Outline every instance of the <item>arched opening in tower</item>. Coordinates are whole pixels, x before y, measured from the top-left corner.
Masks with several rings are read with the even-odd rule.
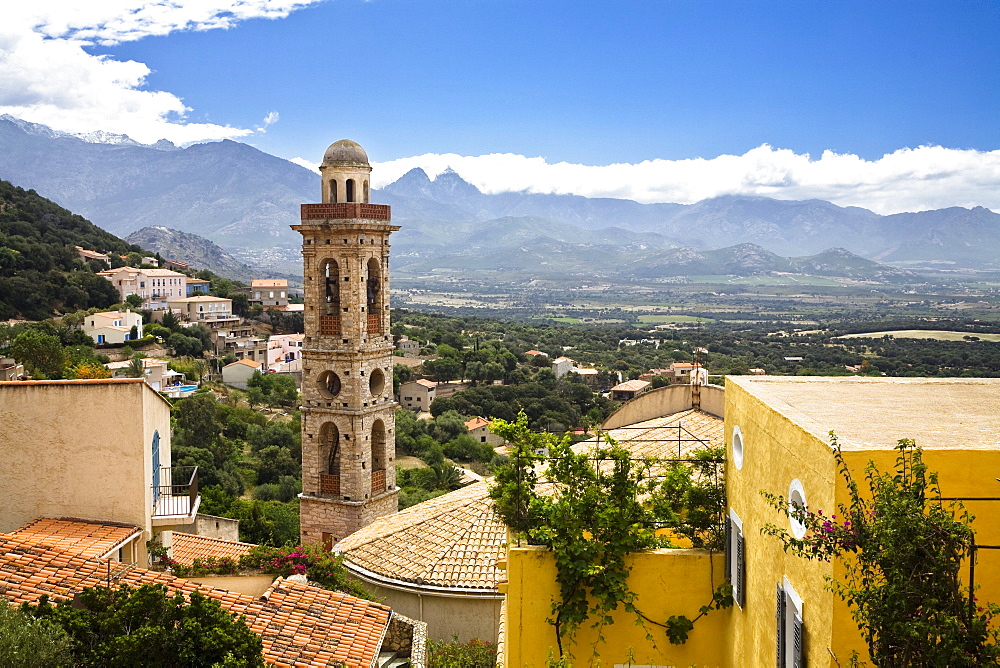
[[[382,335],[382,317],[381,272],[378,258],[370,258],[367,264],[368,275],[366,284],[367,290],[367,334],[372,335]]]
[[[371,437],[372,467],[372,487],[371,492],[373,496],[386,491],[386,432],[384,424],[381,419],[377,419],[373,422]]]
[[[341,495],[340,478],[341,467],[340,436],[337,426],[330,421],[322,425],[320,433],[320,446],[319,450],[320,464],[324,470],[320,475],[320,491],[322,495],[339,497]]]
[[[355,181],[352,179],[348,179],[346,182],[346,202],[355,202]]]
[[[324,284],[324,296],[323,309],[320,315],[320,335],[327,336],[336,336],[340,334],[340,281],[339,264],[334,260],[327,260],[324,264],[323,270]]]
[[[329,203],[338,203],[338,189],[337,180],[331,179],[329,183]]]

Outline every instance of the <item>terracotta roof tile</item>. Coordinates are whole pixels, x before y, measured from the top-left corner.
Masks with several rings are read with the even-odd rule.
[[[421,585],[453,587],[463,589],[494,589],[504,574],[496,568],[496,562],[505,556],[506,528],[494,515],[486,482],[479,482],[430,500],[381,519],[344,539],[335,548],[345,555],[345,561],[377,575]]]
[[[171,591],[180,591],[187,595],[197,591],[218,601],[227,611],[245,616],[248,626],[262,637],[265,661],[273,665],[327,666],[336,658],[351,668],[369,668],[377,657],[392,613],[387,606],[347,595],[293,582],[280,578],[259,598],[198,584],[192,581],[115,562],[105,562],[66,550],[35,542],[36,536],[0,534],[0,594],[13,604],[34,603],[45,593],[55,602],[68,599],[83,588],[104,585],[109,580],[137,587],[146,584],[163,584]]]
[[[79,520],[53,519],[39,519],[25,525],[14,531],[13,535],[25,541],[62,549],[87,557],[102,557],[117,549],[142,531],[134,526],[109,525]]]
[[[703,448],[707,445],[718,446],[724,444],[723,420],[708,413],[690,409],[684,411],[611,430],[606,433],[636,456],[667,458],[687,456],[692,450]],[[588,444],[593,444],[593,439],[573,446],[576,451]]]
[[[191,565],[196,558],[202,558],[213,557],[218,558],[227,557],[236,559],[248,553],[253,544],[227,540],[178,532],[173,532],[171,558],[184,565]]]
[[[651,382],[640,380],[630,380],[619,384],[611,388],[611,391],[640,391],[650,386]]]
[[[485,419],[481,417],[474,417],[464,423],[466,427],[470,432],[481,427],[490,425],[490,421]]]

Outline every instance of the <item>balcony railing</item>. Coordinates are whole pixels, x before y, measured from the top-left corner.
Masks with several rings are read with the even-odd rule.
[[[319,317],[319,333],[323,336],[336,336],[340,334],[341,330],[341,325],[339,316],[323,315]]]
[[[320,492],[322,495],[335,496],[340,496],[340,476],[331,474],[320,474]]]
[[[371,492],[373,496],[381,493],[386,490],[386,473],[384,469],[382,470],[373,470],[371,480]]]
[[[364,203],[314,203],[314,204],[301,204],[301,220],[328,219],[364,219],[380,221],[388,221],[392,218],[390,206]]]
[[[370,335],[382,335],[382,316],[379,314],[368,314],[367,319],[367,333]]]
[[[180,516],[189,516],[197,506],[198,492],[198,466],[183,466],[181,467],[164,467],[160,469],[159,484],[152,486],[153,496],[153,517]]]

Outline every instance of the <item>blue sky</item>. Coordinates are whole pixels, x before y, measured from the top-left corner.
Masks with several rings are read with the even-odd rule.
[[[996,47],[1000,2],[740,2],[704,1],[538,2],[470,0],[273,0],[141,1],[87,3],[66,16],[66,3],[42,0],[16,25],[32,34],[19,43],[51,52],[57,44],[78,49],[59,71],[19,72],[0,85],[0,111],[71,131],[102,129],[152,141],[163,135],[179,143],[230,136],[282,157],[317,162],[328,142],[344,137],[356,139],[394,176],[415,163],[434,171],[442,160],[413,161],[416,156],[439,156],[486,190],[520,188],[681,200],[737,187],[632,188],[628,178],[658,179],[629,170],[599,171],[568,177],[569,170],[528,170],[540,183],[525,185],[523,163],[509,159],[485,166],[484,156],[500,154],[587,167],[656,162],[675,175],[699,157],[716,165],[701,178],[734,184],[750,181],[752,193],[816,197],[893,208],[870,194],[888,179],[895,183],[907,173],[923,179],[898,196],[911,207],[938,206],[948,198],[919,202],[931,177],[959,204],[1000,207],[986,194],[1000,179],[1000,49]],[[874,171],[862,184],[844,184],[845,161],[820,169],[824,153],[856,157],[854,172]],[[11,52],[0,27],[0,81],[13,71]],[[78,70],[78,76],[58,90],[32,84]],[[724,171],[724,155],[743,157],[742,178]],[[948,155],[905,151],[923,146],[949,149]],[[904,156],[908,166],[883,164],[886,155]],[[954,170],[974,171],[974,178],[955,183]],[[798,187],[819,179],[827,188]],[[110,102],[83,102],[90,93]],[[972,186],[986,180],[983,196]]]

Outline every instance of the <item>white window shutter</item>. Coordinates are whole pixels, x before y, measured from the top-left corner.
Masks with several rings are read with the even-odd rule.
[[[734,546],[733,541],[734,527],[734,523],[731,517],[727,516],[725,526],[725,571],[726,577],[730,580],[730,584],[734,587],[736,585],[733,566],[734,562]]]
[[[785,595],[782,587],[778,583],[777,588],[776,611],[777,647],[777,668],[785,668]]]
[[[737,582],[735,583],[736,589],[737,601],[741,609],[745,607],[745,558],[744,537],[741,530],[736,535],[736,570]]]
[[[794,614],[792,620],[793,626],[792,651],[793,668],[803,668],[805,664],[804,662],[803,643],[803,635],[804,631],[802,617],[798,614]]]

